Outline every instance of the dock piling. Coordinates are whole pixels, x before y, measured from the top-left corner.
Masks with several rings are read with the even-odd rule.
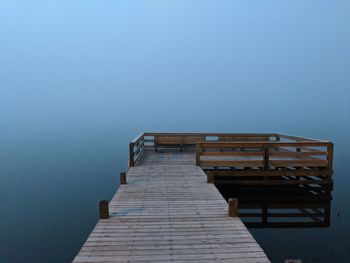
[[[236,198],[230,198],[228,201],[228,216],[231,217],[237,217],[238,215],[238,199]]]
[[[210,170],[207,174],[207,183],[214,183],[214,177],[210,172]]]
[[[109,207],[108,200],[101,200],[99,203],[99,213],[100,219],[108,219],[109,217]]]
[[[127,184],[126,175],[126,173],[125,172],[121,172],[120,175],[120,184]]]

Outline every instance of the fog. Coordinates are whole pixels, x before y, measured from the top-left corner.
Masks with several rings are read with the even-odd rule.
[[[134,134],[142,130],[157,131],[169,130],[184,131],[218,130],[241,131],[273,131],[293,130],[296,134],[302,125],[304,130],[317,124],[348,125],[350,69],[350,5],[348,1],[141,1],[1,1],[0,36],[1,134],[16,136],[54,135],[74,131],[110,130],[114,132],[125,130]]]
[[[335,143],[335,202],[333,213],[347,213],[350,165],[348,154],[350,126],[350,1],[342,1],[198,1],[34,1],[1,0],[0,8],[0,262],[70,262],[97,221],[97,201],[112,197],[118,186],[118,173],[126,169],[128,142],[142,131],[279,132],[330,140]],[[347,242],[350,237],[349,222],[333,218],[331,231],[319,235],[328,245],[329,238],[338,238],[333,247],[318,252],[326,253],[325,262],[335,261],[329,255],[338,255],[338,262],[348,262]],[[277,239],[288,236],[275,234],[273,249],[288,257]]]

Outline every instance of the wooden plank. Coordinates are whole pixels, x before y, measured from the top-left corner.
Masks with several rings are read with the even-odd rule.
[[[274,137],[278,134],[274,133],[222,133],[204,132],[180,133],[170,133],[152,132],[146,132],[145,131],[144,136],[206,136],[211,137],[228,136],[247,137],[263,137],[265,136]]]
[[[134,148],[134,144],[132,141],[129,145],[129,166],[132,167],[135,165]]]
[[[327,153],[328,151],[327,157],[328,169],[331,173],[333,170],[333,155],[334,147],[333,143],[329,143],[327,146]]]
[[[320,180],[316,181],[312,180],[270,180],[266,181],[262,180],[233,180],[226,184],[232,185],[249,186],[266,186],[270,185],[273,186],[294,185],[308,185],[312,184],[325,185],[329,185],[331,181],[327,180]],[[215,182],[219,184],[224,182],[222,182],[218,181],[220,180],[215,180]]]
[[[327,160],[313,159],[304,159],[302,160],[270,160],[270,164],[271,166],[286,167],[305,167],[303,166],[313,167],[317,166],[318,167],[327,167]]]
[[[229,142],[237,142],[248,141],[255,142],[264,141],[268,141],[270,140],[270,136],[269,135],[259,136],[237,136],[228,135],[224,136],[219,136],[218,141]]]
[[[239,262],[270,262],[265,254],[239,218],[230,218],[227,214],[227,204],[215,186],[206,183],[206,176],[202,169],[194,165],[194,152],[189,155],[185,153],[156,153],[152,151],[144,150],[141,159],[127,171],[128,184],[121,186],[116,194],[110,202],[110,215],[108,219],[100,220],[73,262],[163,262],[172,261],[179,262],[206,261]],[[178,160],[186,160],[187,157],[191,164],[185,164]]]
[[[305,137],[297,136],[282,134],[278,134],[278,137],[281,138],[290,140],[295,141],[313,141],[322,142],[326,142],[326,141],[310,138]]]
[[[144,134],[145,133],[140,133],[142,134],[139,134],[136,138],[131,141],[131,144],[132,142],[135,146],[142,138],[143,140]]]
[[[208,173],[212,175],[223,176],[272,176],[270,177],[279,176],[329,176],[330,172],[326,170],[322,170],[318,171],[314,170],[271,170],[267,171],[259,170],[225,170],[218,170],[214,171],[208,171]]]
[[[325,147],[329,145],[329,143],[327,142],[308,141],[302,142],[281,142],[277,141],[269,142],[253,142],[247,141],[249,142],[207,142],[199,143],[201,148],[218,148],[216,149],[225,148],[261,148],[266,146],[267,145],[271,147],[300,147],[298,148],[305,147]]]
[[[295,152],[287,151],[289,152],[283,151],[274,151],[270,152],[270,156],[273,157],[294,157],[299,158],[313,156],[325,156],[327,155],[327,151],[323,151],[315,150],[316,151],[308,152]]]
[[[205,142],[203,143],[199,143],[200,147],[203,148],[218,148],[216,149],[225,148],[261,148],[265,146],[267,144],[264,142]]]
[[[211,160],[200,160],[200,166],[207,167],[205,166],[228,167],[263,167],[264,163],[263,160],[235,160],[229,161]]]
[[[207,152],[203,152],[199,155],[204,156],[238,156],[247,157],[247,156],[251,157],[255,157],[264,156],[264,153],[260,151],[249,152],[239,151],[205,151]]]

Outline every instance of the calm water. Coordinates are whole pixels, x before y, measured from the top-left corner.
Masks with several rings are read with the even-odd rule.
[[[69,262],[75,256],[97,221],[99,199],[111,199],[118,187],[119,173],[127,168],[128,142],[143,131],[224,132],[277,132],[332,140],[335,144],[333,199],[331,205],[330,228],[265,229],[252,229],[252,233],[274,262],[287,258],[300,258],[305,262],[350,262],[350,139],[350,89],[350,5],[348,0],[320,1],[229,0],[181,1],[138,0],[134,1],[48,1],[0,0],[0,263]]]
[[[127,161],[127,142],[132,138],[130,134],[101,132],[88,137],[78,134],[64,137],[17,140],[9,138],[1,144],[1,171],[0,248],[1,262],[69,262],[76,254],[97,221],[97,205],[99,200],[106,198],[111,199],[118,187],[118,175],[120,171],[125,170]],[[335,143],[334,187],[331,204],[330,227],[296,228],[255,228],[250,230],[274,263],[287,258],[299,258],[306,262],[349,262],[350,238],[350,213],[348,201],[350,197],[349,162],[347,151],[346,137],[329,136]],[[318,137],[317,132],[305,134]],[[228,193],[236,190],[227,188]],[[257,201],[261,198],[257,194]]]

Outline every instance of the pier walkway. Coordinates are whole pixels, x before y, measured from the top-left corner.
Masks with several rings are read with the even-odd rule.
[[[155,152],[154,149],[142,149],[142,155],[129,169],[126,174],[127,184],[121,185],[116,194],[109,204],[110,216],[107,220],[101,218],[73,262],[271,262],[238,217],[228,217],[228,204],[213,184],[208,184],[206,175],[200,167],[195,165],[196,161],[194,150],[188,149],[183,151],[175,150],[168,150]]]

